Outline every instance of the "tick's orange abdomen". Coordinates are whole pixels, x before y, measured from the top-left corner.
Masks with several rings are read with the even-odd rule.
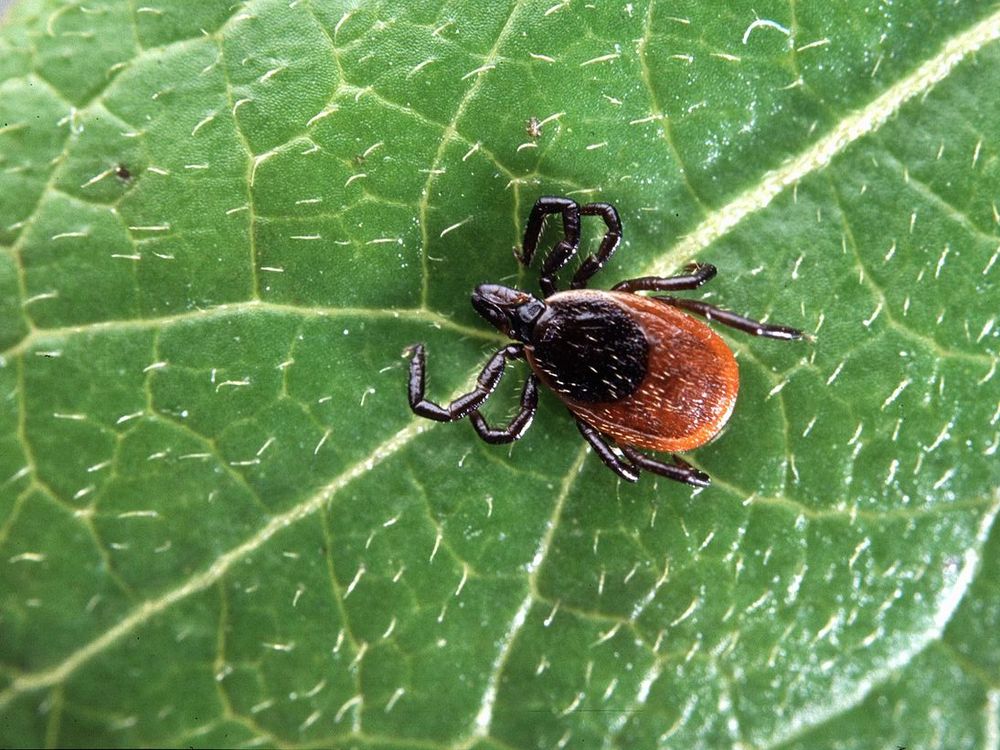
[[[738,366],[727,344],[706,325],[662,301],[630,293],[589,290],[556,293],[545,301],[557,316],[562,307],[597,307],[606,318],[610,305],[621,311],[613,317],[631,321],[646,342],[644,372],[635,372],[635,362],[625,368],[635,377],[620,376],[611,389],[604,389],[616,398],[596,402],[589,396],[595,389],[583,394],[555,381],[553,369],[537,357],[533,346],[526,347],[527,361],[542,381],[553,390],[572,412],[621,444],[667,452],[683,452],[707,443],[723,429],[734,408],[739,384]],[[603,342],[612,347],[629,338],[619,327],[607,333],[618,341]],[[633,342],[631,359],[638,357]],[[622,383],[631,384],[629,393]]]

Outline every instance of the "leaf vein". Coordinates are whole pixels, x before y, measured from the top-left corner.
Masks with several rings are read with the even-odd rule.
[[[948,76],[954,68],[969,56],[1000,37],[1000,10],[947,41],[936,55],[890,87],[866,106],[845,117],[829,132],[803,151],[764,176],[761,181],[710,215],[689,234],[667,250],[640,275],[666,275],[683,261],[694,256],[726,234],[748,216],[765,208],[784,190],[826,166],[855,141],[878,130],[909,101],[924,94]]]

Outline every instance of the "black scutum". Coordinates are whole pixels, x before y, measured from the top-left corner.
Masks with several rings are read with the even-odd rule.
[[[614,402],[627,397],[637,390],[647,372],[648,346],[644,332],[621,308],[611,302],[592,298],[581,300],[561,300],[549,306],[536,325],[532,344],[534,357],[539,367],[550,379],[550,385],[557,391],[577,401],[591,403]]]

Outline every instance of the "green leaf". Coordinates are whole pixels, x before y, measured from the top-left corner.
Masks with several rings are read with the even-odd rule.
[[[511,2],[66,2],[21,0],[0,28],[0,730],[2,745],[292,745],[370,748],[983,747],[1000,735],[1000,548],[993,522],[1000,501],[998,349],[1000,12],[993,3],[906,1],[882,4]],[[483,280],[536,285],[511,257],[534,199],[547,193],[614,202],[621,211],[627,240],[596,285],[651,273],[671,274],[695,257],[720,267],[704,298],[737,311],[810,330],[815,340],[785,344],[721,330],[741,362],[742,396],[726,434],[687,457],[714,477],[704,492],[648,476],[624,486],[586,449],[564,409],[547,393],[531,431],[510,449],[481,443],[467,426],[415,419],[406,405],[404,347],[425,341],[432,399],[464,390],[500,337],[469,308],[468,291]],[[497,422],[513,412],[523,368],[517,367],[486,409]],[[588,248],[600,237],[599,221],[586,220]]]

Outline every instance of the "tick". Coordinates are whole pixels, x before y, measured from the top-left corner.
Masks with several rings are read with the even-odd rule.
[[[739,383],[738,363],[722,338],[688,312],[756,336],[785,340],[802,339],[801,330],[755,321],[703,302],[666,295],[644,296],[638,292],[672,292],[697,289],[716,275],[715,266],[694,262],[680,276],[636,278],[620,282],[607,291],[585,289],[589,280],[609,259],[621,243],[622,229],[617,210],[609,203],[579,204],[565,197],[541,197],[528,217],[522,252],[514,255],[525,266],[531,265],[547,215],[561,214],[564,236],[543,259],[539,283],[543,298],[498,284],[481,284],[470,297],[476,312],[515,342],[498,350],[481,371],[474,389],[443,406],[425,398],[425,349],[421,343],[409,348],[409,403],[415,414],[444,423],[468,417],[478,435],[487,443],[502,444],[520,439],[536,413],[539,382],[552,390],[574,416],[579,431],[603,462],[623,479],[634,483],[643,469],[696,487],[709,486],[709,476],[674,454],[670,463],[655,459],[639,449],[673,453],[692,450],[712,440],[725,427],[735,404]],[[478,411],[499,383],[508,361],[525,359],[531,370],[521,391],[520,410],[505,427],[492,428]],[[585,257],[572,277],[568,291],[557,291],[556,274],[579,252],[581,216],[599,216],[608,228],[596,253]]]

